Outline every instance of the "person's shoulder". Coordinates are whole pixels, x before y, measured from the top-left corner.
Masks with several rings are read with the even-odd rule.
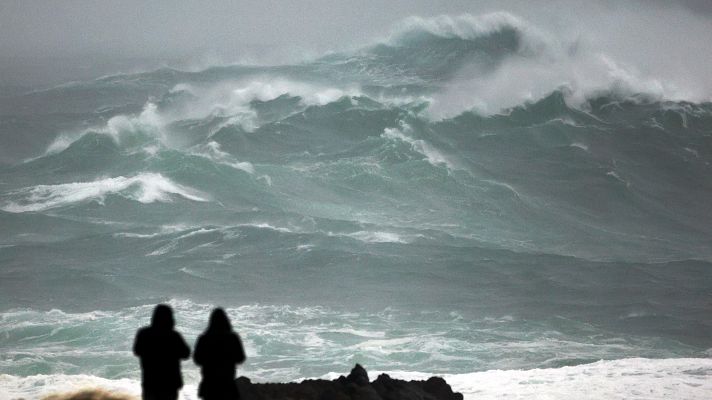
[[[170,334],[173,338],[177,340],[184,341],[183,337],[178,331],[173,330]]]
[[[137,332],[136,336],[144,336],[150,333],[151,329],[151,326],[145,326],[138,329]]]
[[[153,336],[150,330],[150,326],[146,326],[138,329],[134,341],[134,346],[144,347],[148,344],[154,341]]]

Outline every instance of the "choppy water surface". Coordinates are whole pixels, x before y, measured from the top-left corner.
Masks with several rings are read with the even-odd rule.
[[[477,106],[479,93],[473,90],[470,104],[447,104],[464,71],[485,81],[513,61],[545,57],[528,27],[513,15],[497,14],[412,23],[388,40],[350,53],[337,53],[298,65],[213,67],[195,73],[166,69],[79,82],[0,98],[0,372],[1,398],[13,398],[89,384],[137,390],[138,364],[129,351],[135,329],[148,322],[153,304],[169,301],[176,309],[179,328],[191,343],[202,329],[212,306],[224,305],[247,344],[248,361],[240,371],[257,380],[291,380],[346,372],[357,361],[371,370],[413,377],[440,373],[470,398],[498,398],[508,393],[566,395],[588,384],[594,396],[703,398],[710,389],[712,334],[712,104],[666,100],[615,79],[585,94],[557,86],[532,100],[497,111]],[[188,364],[186,398],[194,398],[198,372]]]

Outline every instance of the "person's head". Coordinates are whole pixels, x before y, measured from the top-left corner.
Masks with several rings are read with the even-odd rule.
[[[154,328],[170,330],[174,328],[174,324],[175,324],[172,310],[169,305],[160,304],[155,307],[152,318],[151,325]]]
[[[217,308],[212,311],[209,322],[208,326],[207,331],[215,333],[218,332],[228,332],[232,331],[232,327],[227,315],[222,308]]]

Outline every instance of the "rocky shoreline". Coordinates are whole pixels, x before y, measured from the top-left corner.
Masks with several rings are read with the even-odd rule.
[[[301,382],[281,383],[252,383],[247,377],[240,377],[236,380],[241,396],[241,400],[463,400],[463,394],[453,392],[445,380],[439,377],[432,377],[424,381],[407,381],[394,379],[385,374],[381,374],[371,383],[367,371],[361,366],[357,364],[346,377],[342,376],[334,380],[305,380]],[[133,400],[133,397],[99,390],[87,390],[69,394],[48,396],[42,400]]]
[[[432,377],[425,381],[407,381],[394,379],[385,374],[380,375],[371,383],[365,369],[357,364],[347,377],[341,376],[334,380],[307,380],[297,383],[251,383],[249,379],[241,377],[236,380],[243,400],[409,400],[463,400],[463,394],[453,392],[451,388],[444,379],[437,377]]]

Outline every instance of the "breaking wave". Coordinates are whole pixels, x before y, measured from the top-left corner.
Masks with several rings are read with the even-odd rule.
[[[89,182],[79,182],[51,185],[41,185],[20,189],[9,193],[10,200],[5,203],[1,210],[14,213],[45,211],[53,208],[69,206],[89,201],[103,202],[107,195],[114,194],[146,204],[156,202],[170,202],[172,194],[189,200],[204,202],[209,200],[201,193],[193,189],[177,184],[157,173],[142,173],[132,177],[122,177],[110,178]]]

